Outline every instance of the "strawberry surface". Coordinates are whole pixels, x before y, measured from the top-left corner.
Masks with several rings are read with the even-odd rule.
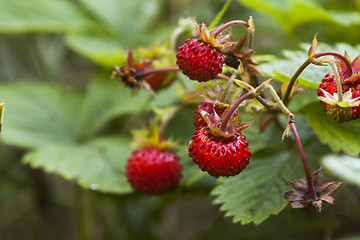
[[[187,75],[190,79],[199,81],[200,82],[204,82],[216,78],[218,74],[222,72],[222,68],[225,61],[224,57],[220,50],[216,48],[211,46],[200,39],[194,38],[196,39],[188,39],[183,45],[179,47],[176,56],[177,60],[176,62],[180,69],[182,70],[183,74]]]
[[[126,176],[133,189],[139,192],[156,195],[160,195],[173,190],[177,187],[182,176],[181,172],[182,168],[181,164],[177,155],[171,152],[162,151],[155,149],[142,149],[134,152],[128,160],[126,167]]]
[[[188,143],[189,155],[200,168],[202,170],[207,172],[212,176],[216,177],[223,176],[227,177],[239,174],[248,165],[251,154],[248,148],[248,143],[245,139],[245,136],[239,133],[235,133],[231,138],[216,137],[212,135],[210,129],[207,127],[203,127],[196,130],[195,131],[192,138]]]

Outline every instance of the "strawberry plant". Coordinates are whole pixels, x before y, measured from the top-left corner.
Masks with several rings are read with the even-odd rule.
[[[203,6],[201,2],[175,1],[179,6],[157,0],[146,1],[140,0],[130,1],[107,0],[101,4],[93,0],[68,1],[64,0],[49,1],[37,0],[4,2],[0,0],[0,30],[4,35],[24,37],[28,45],[29,65],[27,80],[13,80],[21,73],[0,67],[4,79],[0,86],[1,148],[0,169],[4,175],[0,184],[8,192],[0,193],[1,217],[5,218],[13,210],[13,219],[0,221],[0,232],[5,239],[22,239],[30,230],[42,239],[51,239],[63,229],[71,229],[65,233],[67,238],[92,239],[219,239],[288,239],[298,234],[294,239],[344,237],[358,234],[360,170],[360,47],[352,37],[359,31],[353,27],[360,24],[359,14],[351,10],[330,10],[313,1],[265,1],[229,0],[221,4],[211,1]],[[189,17],[176,16],[180,21],[159,23],[159,19],[167,19],[164,9],[181,8],[181,4],[191,4],[188,8],[212,10]],[[334,31],[342,32],[343,40],[337,35],[336,41],[348,40],[348,43],[325,43],[334,36]],[[40,224],[54,221],[59,229],[51,227],[42,228]],[[248,8],[251,13],[238,14],[238,6]],[[74,66],[85,66],[91,70],[83,72]],[[9,38],[6,46],[16,44]],[[22,226],[23,218],[27,219],[26,227]],[[29,68],[34,71],[32,80]]]

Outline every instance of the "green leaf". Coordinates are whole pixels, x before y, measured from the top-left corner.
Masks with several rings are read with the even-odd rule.
[[[66,36],[66,44],[76,52],[81,55],[88,58],[98,64],[106,68],[112,68],[116,65],[125,65],[126,61],[127,53],[127,47],[122,45],[124,44],[114,39],[100,36],[93,35],[77,34],[73,34]]]
[[[282,53],[285,59],[279,59],[260,65],[258,68],[262,73],[277,80],[282,82],[286,82],[290,80],[292,75],[296,72],[299,67],[305,62],[308,57],[307,54],[310,44],[301,44],[300,46],[301,50],[292,51],[288,50],[283,51]],[[298,79],[299,83],[299,87],[310,88],[317,88],[326,74],[332,72],[331,68],[327,66],[325,67],[321,67],[313,65],[309,65],[303,72]],[[334,46],[328,45],[320,42],[317,49],[317,53],[325,51],[334,51],[343,54],[346,50],[352,60],[356,57],[360,51],[360,45],[354,46],[342,43],[338,43]]]
[[[89,85],[80,114],[80,121],[79,126],[81,127],[80,131],[83,135],[86,138],[95,134],[109,121],[115,117],[126,114],[137,114],[141,111],[151,109],[152,106],[163,107],[168,106],[178,99],[177,94],[174,94],[174,89],[170,88],[160,92],[158,96],[155,99],[146,91],[141,88],[137,94],[133,94],[131,89],[125,87],[116,81],[105,76],[99,75],[93,79]]]
[[[360,186],[360,158],[357,157],[357,158],[346,155],[328,155],[322,158],[323,167],[339,178],[344,180],[347,182]]]
[[[66,143],[70,143],[75,141],[78,135],[78,124],[77,117],[81,102],[81,95],[77,92],[68,90],[55,85],[47,85],[38,83],[22,82],[21,83],[2,85],[0,89],[0,99],[6,102],[7,108],[6,113],[4,116],[4,127],[3,125],[2,140],[6,143],[22,147],[38,147],[49,144]]]
[[[97,19],[100,23],[117,36],[124,42],[128,42],[136,36],[136,41],[140,40],[138,33],[142,33],[156,24],[153,24],[156,16],[158,15],[161,5],[159,0],[134,0],[130,1],[108,0],[102,0],[100,4],[98,0],[79,0]]]
[[[88,27],[89,23],[87,19],[84,15],[74,4],[69,1],[63,0],[25,0],[27,1],[19,0],[0,0],[0,32],[7,33],[19,33],[39,31],[44,32],[71,32],[84,29]]]
[[[302,109],[306,114],[310,125],[315,131],[320,141],[325,144],[328,144],[331,149],[335,152],[344,152],[349,155],[353,156],[357,156],[360,151],[360,121],[358,120],[339,124],[333,120],[328,117],[321,103],[317,102],[306,106]]]
[[[125,167],[127,159],[131,153],[129,146],[129,139],[120,137],[102,137],[81,145],[65,144],[47,145],[26,154],[23,159],[23,162],[29,164],[34,168],[41,168],[50,173],[58,174],[66,179],[75,181],[84,188],[109,193],[114,193],[121,194],[131,192],[131,188],[126,179],[125,172]]]
[[[257,11],[263,12],[269,15],[278,21],[287,33],[291,33],[296,25],[302,24],[310,22],[327,22],[331,24],[337,24],[341,26],[357,25],[360,24],[360,18],[358,13],[354,11],[349,11],[343,12],[327,10],[322,7],[314,1],[305,0],[301,1],[287,0],[237,0],[242,4]]]
[[[248,167],[243,172],[236,176],[223,180],[218,186],[214,188],[211,194],[215,196],[214,204],[222,204],[220,209],[226,212],[225,216],[234,216],[233,223],[240,222],[246,224],[250,223],[259,224],[271,215],[279,213],[287,204],[287,201],[283,198],[283,194],[288,190],[282,179],[295,174],[289,162],[296,161],[292,155],[288,152],[282,152],[274,154],[267,154],[263,156],[253,156]]]

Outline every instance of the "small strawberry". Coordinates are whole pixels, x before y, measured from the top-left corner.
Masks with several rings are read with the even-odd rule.
[[[148,194],[159,195],[169,192],[177,188],[180,179],[182,175],[181,170],[182,168],[178,156],[171,152],[163,151],[156,149],[142,149],[134,152],[128,160],[126,167],[126,176],[131,185],[136,191]]]
[[[250,125],[252,123],[240,123],[240,114],[234,117],[234,109],[230,108],[227,108],[220,117],[215,111],[212,115],[202,110],[200,112],[207,123],[207,126],[198,128],[193,134],[192,138],[188,143],[188,147],[189,155],[193,160],[199,166],[201,170],[208,172],[212,176],[216,177],[223,176],[227,177],[237,175],[248,165],[251,154],[248,147],[248,143],[245,139],[245,135],[241,135],[241,131]],[[232,114],[232,118],[227,118]]]
[[[173,142],[163,140],[159,136],[159,131],[153,128],[153,131],[143,130],[133,131],[135,139],[133,147],[137,148],[129,158],[126,165],[126,176],[133,189],[139,192],[154,195],[161,195],[176,189],[182,176],[182,166],[178,157],[174,152],[170,151],[174,144]]]
[[[199,81],[200,82],[205,82],[212,79],[216,78],[218,74],[222,72],[222,67],[225,62],[225,58],[220,50],[226,45],[224,42],[229,36],[223,36],[217,31],[218,29],[216,28],[208,30],[204,24],[200,27],[197,23],[196,26],[198,32],[199,38],[190,39],[186,40],[184,44],[178,48],[178,51],[176,55],[177,60],[176,62],[180,69],[182,70],[183,74],[187,75],[190,79]]]
[[[360,118],[360,55],[351,63],[352,72],[352,76],[348,74],[346,68],[343,63],[339,61],[340,68],[339,72],[341,84],[341,99],[339,98],[339,94],[337,88],[336,80],[334,74],[327,74],[320,85],[317,91],[317,94],[320,100],[323,104],[328,116],[338,122],[342,122],[354,120]]]
[[[222,72],[222,68],[225,61],[225,59],[220,50],[214,47],[200,39],[187,39],[185,44],[178,48],[178,51],[176,55],[177,60],[176,62],[179,67],[186,76],[193,80],[196,80],[200,82],[204,82],[216,78],[218,74]]]
[[[235,133],[232,137],[228,138],[214,136],[208,127],[202,127],[194,131],[192,139],[188,142],[189,150],[189,155],[195,163],[199,165],[200,169],[207,172],[212,176],[216,177],[223,176],[233,176],[239,174],[248,165],[251,154],[248,148],[248,143],[245,139],[245,136],[239,133]]]

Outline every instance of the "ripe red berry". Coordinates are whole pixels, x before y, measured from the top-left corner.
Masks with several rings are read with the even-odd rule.
[[[176,56],[177,60],[176,62],[180,69],[182,70],[183,74],[187,75],[190,79],[199,81],[200,82],[204,82],[216,78],[218,74],[222,72],[222,68],[225,61],[224,57],[220,50],[214,47],[200,39],[194,38],[196,39],[188,39],[183,45],[179,47]]]
[[[182,167],[180,162],[178,156],[171,152],[156,150],[158,149],[142,149],[134,152],[128,160],[126,167],[126,177],[131,185],[136,191],[148,194],[159,195],[166,193],[173,190],[178,186],[182,173],[181,174]]]
[[[188,143],[189,156],[197,163],[201,170],[208,172],[212,176],[216,177],[223,176],[227,177],[239,174],[248,165],[251,154],[248,148],[248,143],[245,139],[245,136],[239,133],[235,133],[232,137],[229,138],[217,137],[213,135],[208,127],[203,127],[196,130],[193,134],[192,138]]]
[[[214,104],[209,102],[206,102],[202,101],[196,110],[194,117],[194,124],[196,128],[204,127],[208,125],[207,124],[200,112],[200,110],[204,111],[211,115],[215,114],[214,113],[214,109],[218,116],[221,116],[227,108],[225,105]],[[237,109],[234,113],[234,117],[238,115],[239,111],[238,113]]]

